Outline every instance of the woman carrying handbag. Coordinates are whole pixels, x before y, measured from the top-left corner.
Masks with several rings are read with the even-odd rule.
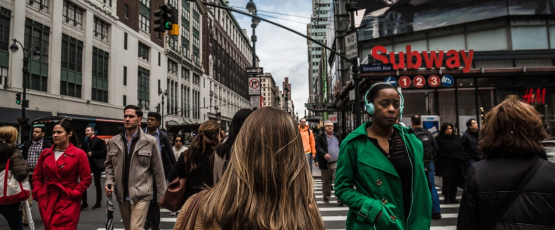
[[[542,126],[542,121],[537,111],[532,106],[520,101],[508,99],[497,106],[486,115],[479,144],[484,160],[473,164],[468,171],[458,219],[457,229],[461,230],[520,229],[555,229],[555,165],[547,161],[545,150],[541,143],[547,136]]]

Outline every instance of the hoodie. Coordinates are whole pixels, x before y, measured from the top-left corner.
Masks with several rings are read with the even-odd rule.
[[[305,126],[305,128],[301,128],[300,124],[299,127],[298,125],[300,131],[303,144],[303,148],[305,153],[310,153],[314,156],[316,152],[314,135],[312,131],[309,131],[309,130],[308,126]]]

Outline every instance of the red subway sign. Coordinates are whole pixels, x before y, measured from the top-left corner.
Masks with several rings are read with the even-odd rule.
[[[421,68],[423,64],[427,69],[435,68],[440,69],[445,63],[445,67],[451,69],[461,68],[461,60],[464,64],[462,71],[464,73],[468,73],[471,67],[474,54],[474,50],[468,50],[468,52],[464,50],[432,51],[423,51],[422,53],[412,50],[410,45],[406,45],[406,52],[402,51],[398,52],[399,61],[396,61],[395,52],[391,52],[387,53],[387,49],[383,46],[378,45],[373,48],[371,54],[373,58],[380,61],[385,64],[392,64],[394,70],[405,69],[416,69]],[[444,63],[444,58],[446,58]]]

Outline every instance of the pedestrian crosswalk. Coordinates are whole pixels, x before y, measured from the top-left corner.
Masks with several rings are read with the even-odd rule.
[[[346,228],[345,224],[348,210],[349,208],[345,206],[338,206],[334,191],[332,189],[332,195],[329,204],[325,204],[323,200],[322,185],[320,178],[315,178],[315,194],[318,206],[326,228],[327,229],[337,230]],[[456,223],[458,215],[458,211],[460,204],[443,204],[443,197],[441,194],[441,189],[439,185],[437,188],[441,203],[442,219],[440,220],[436,220],[432,219],[431,226],[431,230],[456,230]],[[459,189],[459,193],[456,200],[461,200],[462,190]]]

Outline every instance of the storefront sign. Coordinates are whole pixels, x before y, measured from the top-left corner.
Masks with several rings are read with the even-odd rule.
[[[399,80],[399,85],[403,88],[408,88],[411,84],[411,79],[407,76],[402,76]]]
[[[397,85],[397,81],[396,81],[395,77],[391,76],[388,76],[384,81],[384,82],[389,84],[395,87]]]
[[[420,75],[416,76],[413,80],[414,82],[414,86],[418,88],[421,88],[425,86],[426,82],[424,77]]]
[[[461,68],[461,58],[464,63],[463,73],[468,73],[470,70],[474,53],[474,50],[469,50],[468,53],[464,50],[434,51],[429,52],[424,50],[421,54],[417,51],[412,51],[411,45],[406,45],[406,58],[405,56],[405,52],[398,52],[399,56],[399,60],[396,64],[395,52],[389,52],[389,59],[387,56],[387,49],[383,46],[377,45],[372,50],[372,57],[377,60],[378,60],[385,64],[392,64],[394,70],[405,69],[417,69],[422,67],[423,62],[428,69],[435,68],[439,69],[439,68],[443,67],[443,60],[446,56],[445,67],[452,69],[457,68]],[[417,61],[413,62],[413,57]],[[406,67],[405,64],[405,59],[406,61]]]
[[[451,75],[447,74],[445,75],[441,78],[441,82],[443,86],[447,87],[451,87],[454,83],[454,79]]]
[[[428,79],[428,84],[432,87],[438,87],[440,84],[440,78],[436,75],[431,75]]]
[[[361,73],[366,73],[385,72],[390,72],[394,71],[393,68],[394,67],[390,64],[386,64],[379,62],[375,62],[377,63],[373,63],[366,65],[361,65]]]
[[[522,97],[523,101],[529,104],[540,103],[540,104],[544,104],[545,102],[545,98],[546,88],[541,89],[539,88],[536,89],[536,90],[533,88],[529,88],[528,90],[527,88],[525,95]]]

